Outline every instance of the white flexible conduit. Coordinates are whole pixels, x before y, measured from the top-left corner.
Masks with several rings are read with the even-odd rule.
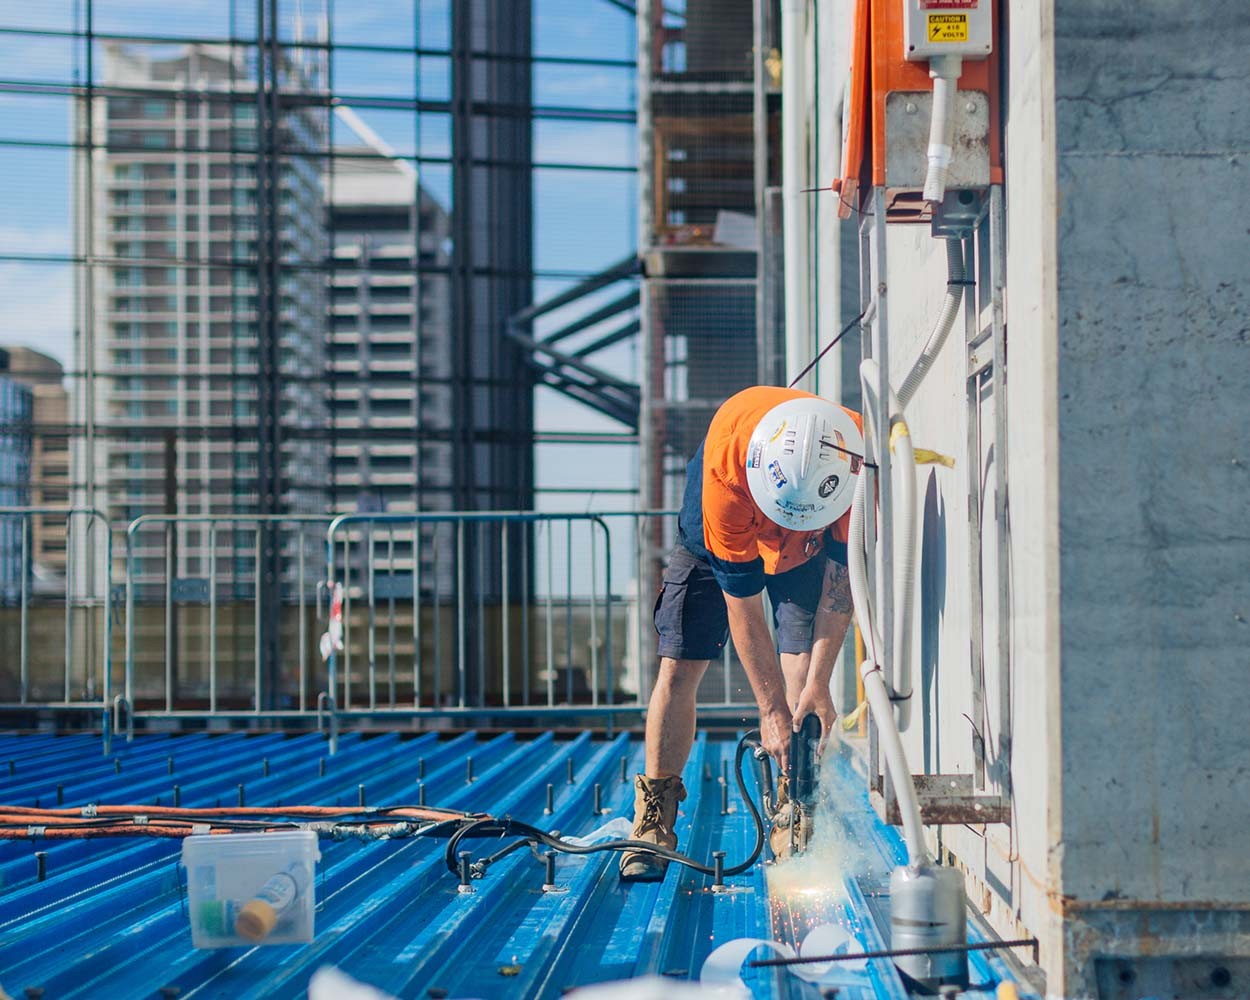
[[[889,442],[873,442],[871,433],[880,404],[875,389],[879,380],[879,368],[873,359],[864,360],[860,369],[865,415],[865,453],[869,461],[876,461],[882,446],[891,448],[897,503],[896,516],[903,529],[897,550],[895,614],[893,626],[895,682],[910,691],[912,622],[914,607],[916,492],[914,452],[903,412],[936,360],[954,324],[962,302],[965,273],[962,245],[957,238],[947,242],[948,288],[939,317],[925,347],[909,371],[900,390],[887,401],[890,431]],[[856,485],[849,524],[848,567],[856,618],[868,649],[868,657],[860,668],[870,709],[876,724],[900,811],[911,866],[929,863],[917,795],[901,740],[894,707],[881,668],[883,641],[874,618],[867,572],[866,530],[867,476],[861,475]],[[906,723],[908,702],[900,702],[899,712]]]
[[[924,201],[935,204],[941,203],[945,195],[948,170],[952,157],[955,109],[958,90],[958,80],[962,72],[962,59],[958,56],[938,56],[930,59],[930,76],[933,81],[932,112],[927,159],[927,170],[923,190]]]
[[[966,278],[962,242],[958,239],[945,239],[947,259],[947,292],[937,321],[926,345],[897,390],[900,411],[907,406],[934,363],[959,313]]]
[[[898,713],[897,723],[900,730],[906,730],[910,724],[911,664],[911,648],[914,596],[916,533],[916,486],[914,451],[908,427],[902,415],[902,406],[892,390],[890,396],[888,446],[892,456],[891,467],[896,500],[895,522],[900,528],[895,533],[895,603],[892,683],[896,692],[905,698],[896,703]],[[861,380],[867,411],[874,416],[879,406],[874,389],[879,383],[879,368],[875,360],[867,359],[860,364]]]
[[[892,704],[881,669],[882,636],[874,619],[868,583],[865,539],[866,495],[867,476],[860,475],[856,485],[848,533],[848,567],[855,614],[870,654],[860,668],[870,709],[878,724],[878,730],[902,820],[910,864],[914,867],[930,862],[911,770],[905,756]],[[896,458],[892,466],[897,472],[898,522],[905,526],[899,549],[899,580],[904,589],[898,596],[894,626],[895,663],[909,663],[912,604],[916,499],[914,457],[909,435],[896,400],[891,393],[891,443]],[[878,407],[871,388],[876,385],[877,369],[875,361],[865,360],[860,367],[865,396],[866,426],[871,427],[871,415]],[[875,448],[869,458],[876,458]]]

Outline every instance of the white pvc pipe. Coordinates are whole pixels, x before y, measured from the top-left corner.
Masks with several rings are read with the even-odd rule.
[[[894,636],[895,665],[891,675],[894,689],[905,697],[898,702],[898,725],[901,730],[909,729],[914,686],[912,664],[912,640],[914,629],[914,611],[916,536],[916,484],[914,450],[905,422],[899,417],[895,426],[901,428],[901,433],[892,431],[894,461],[891,467],[897,482],[896,512],[902,535],[895,551],[897,561]]]
[[[886,760],[902,820],[904,839],[907,845],[909,865],[914,868],[928,864],[931,860],[924,840],[923,827],[914,782],[893,717],[891,701],[879,665],[871,660],[865,660],[860,669],[870,710],[877,722],[880,743]]]
[[[958,87],[958,80],[962,71],[962,59],[958,56],[938,56],[930,60],[930,76],[933,80],[932,109],[929,143],[927,153],[927,169],[923,192],[924,201],[939,204],[945,196],[948,169],[952,158],[953,128]]]
[[[785,367],[788,385],[807,362],[813,352],[810,337],[806,281],[808,274],[806,222],[802,192],[805,155],[804,130],[803,15],[807,0],[783,0],[781,12],[782,82],[782,172],[785,345]],[[810,388],[812,376],[808,375],[799,388]]]

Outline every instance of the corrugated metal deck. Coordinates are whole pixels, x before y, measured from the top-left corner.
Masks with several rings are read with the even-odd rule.
[[[895,832],[877,821],[845,756],[826,766],[825,787],[838,804],[839,830],[832,849],[767,890],[768,865],[727,881],[739,891],[712,895],[709,877],[675,868],[661,884],[620,886],[615,855],[560,856],[556,882],[568,892],[543,894],[544,870],[527,851],[516,852],[490,869],[473,894],[460,894],[442,859],[445,841],[321,842],[316,940],[310,945],[199,951],[193,949],[182,897],[178,841],[129,839],[58,842],[0,842],[0,986],[17,998],[33,986],[48,1000],[85,996],[302,997],[313,972],[327,963],[399,997],[547,997],[589,983],[653,974],[696,979],[706,957],[720,943],[743,936],[794,941],[816,922],[841,922],[867,948],[882,946],[869,902],[903,849]],[[369,804],[415,803],[419,767],[423,767],[428,804],[511,815],[571,835],[585,835],[611,817],[632,813],[632,782],[621,782],[622,758],[630,775],[642,765],[642,746],[636,739],[572,739],[458,736],[345,735],[332,759],[317,734],[141,736],[104,758],[99,740],[89,736],[0,735],[0,802],[22,806],[56,806],[59,785],[66,807],[96,802],[171,805],[176,782],[183,807],[234,805],[242,784],[248,805],[355,805],[362,784]],[[730,813],[722,815],[719,777],[736,744],[699,739],[686,771],[684,850],[706,860],[716,848],[727,851],[727,866],[746,856],[754,841],[754,827],[732,791]],[[877,961],[840,984],[842,1000],[907,995],[888,961]],[[747,983],[758,998],[818,997],[821,991],[784,971],[747,971]],[[1008,968],[993,955],[972,955],[973,995],[990,995]],[[554,816],[543,816],[547,783],[555,785]],[[602,785],[604,815],[593,815],[594,784]],[[45,880],[38,881],[35,851],[46,851]],[[474,781],[465,780],[471,756]]]

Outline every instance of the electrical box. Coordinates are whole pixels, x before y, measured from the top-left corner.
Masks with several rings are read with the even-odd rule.
[[[902,0],[905,9],[904,30],[904,58],[909,61],[926,61],[938,56],[958,56],[968,59],[984,59],[992,50],[992,0]]]
[[[1003,182],[999,99],[998,0],[857,0],[852,7],[849,88],[844,102],[842,171],[832,188],[839,192],[838,213],[842,219],[867,208],[864,195],[872,188],[885,188],[886,216],[890,223],[930,223],[939,235],[957,235],[981,214],[980,192]],[[960,61],[957,96],[949,112],[951,157],[947,171],[947,196],[937,208],[923,197],[933,112],[932,61],[940,54],[949,54]],[[949,33],[962,36],[967,25],[967,42],[923,43],[923,49],[908,51],[910,45],[927,37],[928,15],[967,17],[954,23],[962,27]]]

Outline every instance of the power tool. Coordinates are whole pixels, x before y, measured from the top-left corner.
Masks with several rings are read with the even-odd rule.
[[[821,724],[818,716],[813,713],[805,717],[798,732],[792,732],[788,763],[788,777],[782,777],[774,790],[771,762],[767,757],[762,760],[762,782],[765,810],[772,825],[769,841],[775,857],[779,859],[801,855],[805,852],[810,841],[819,783],[818,772]]]

